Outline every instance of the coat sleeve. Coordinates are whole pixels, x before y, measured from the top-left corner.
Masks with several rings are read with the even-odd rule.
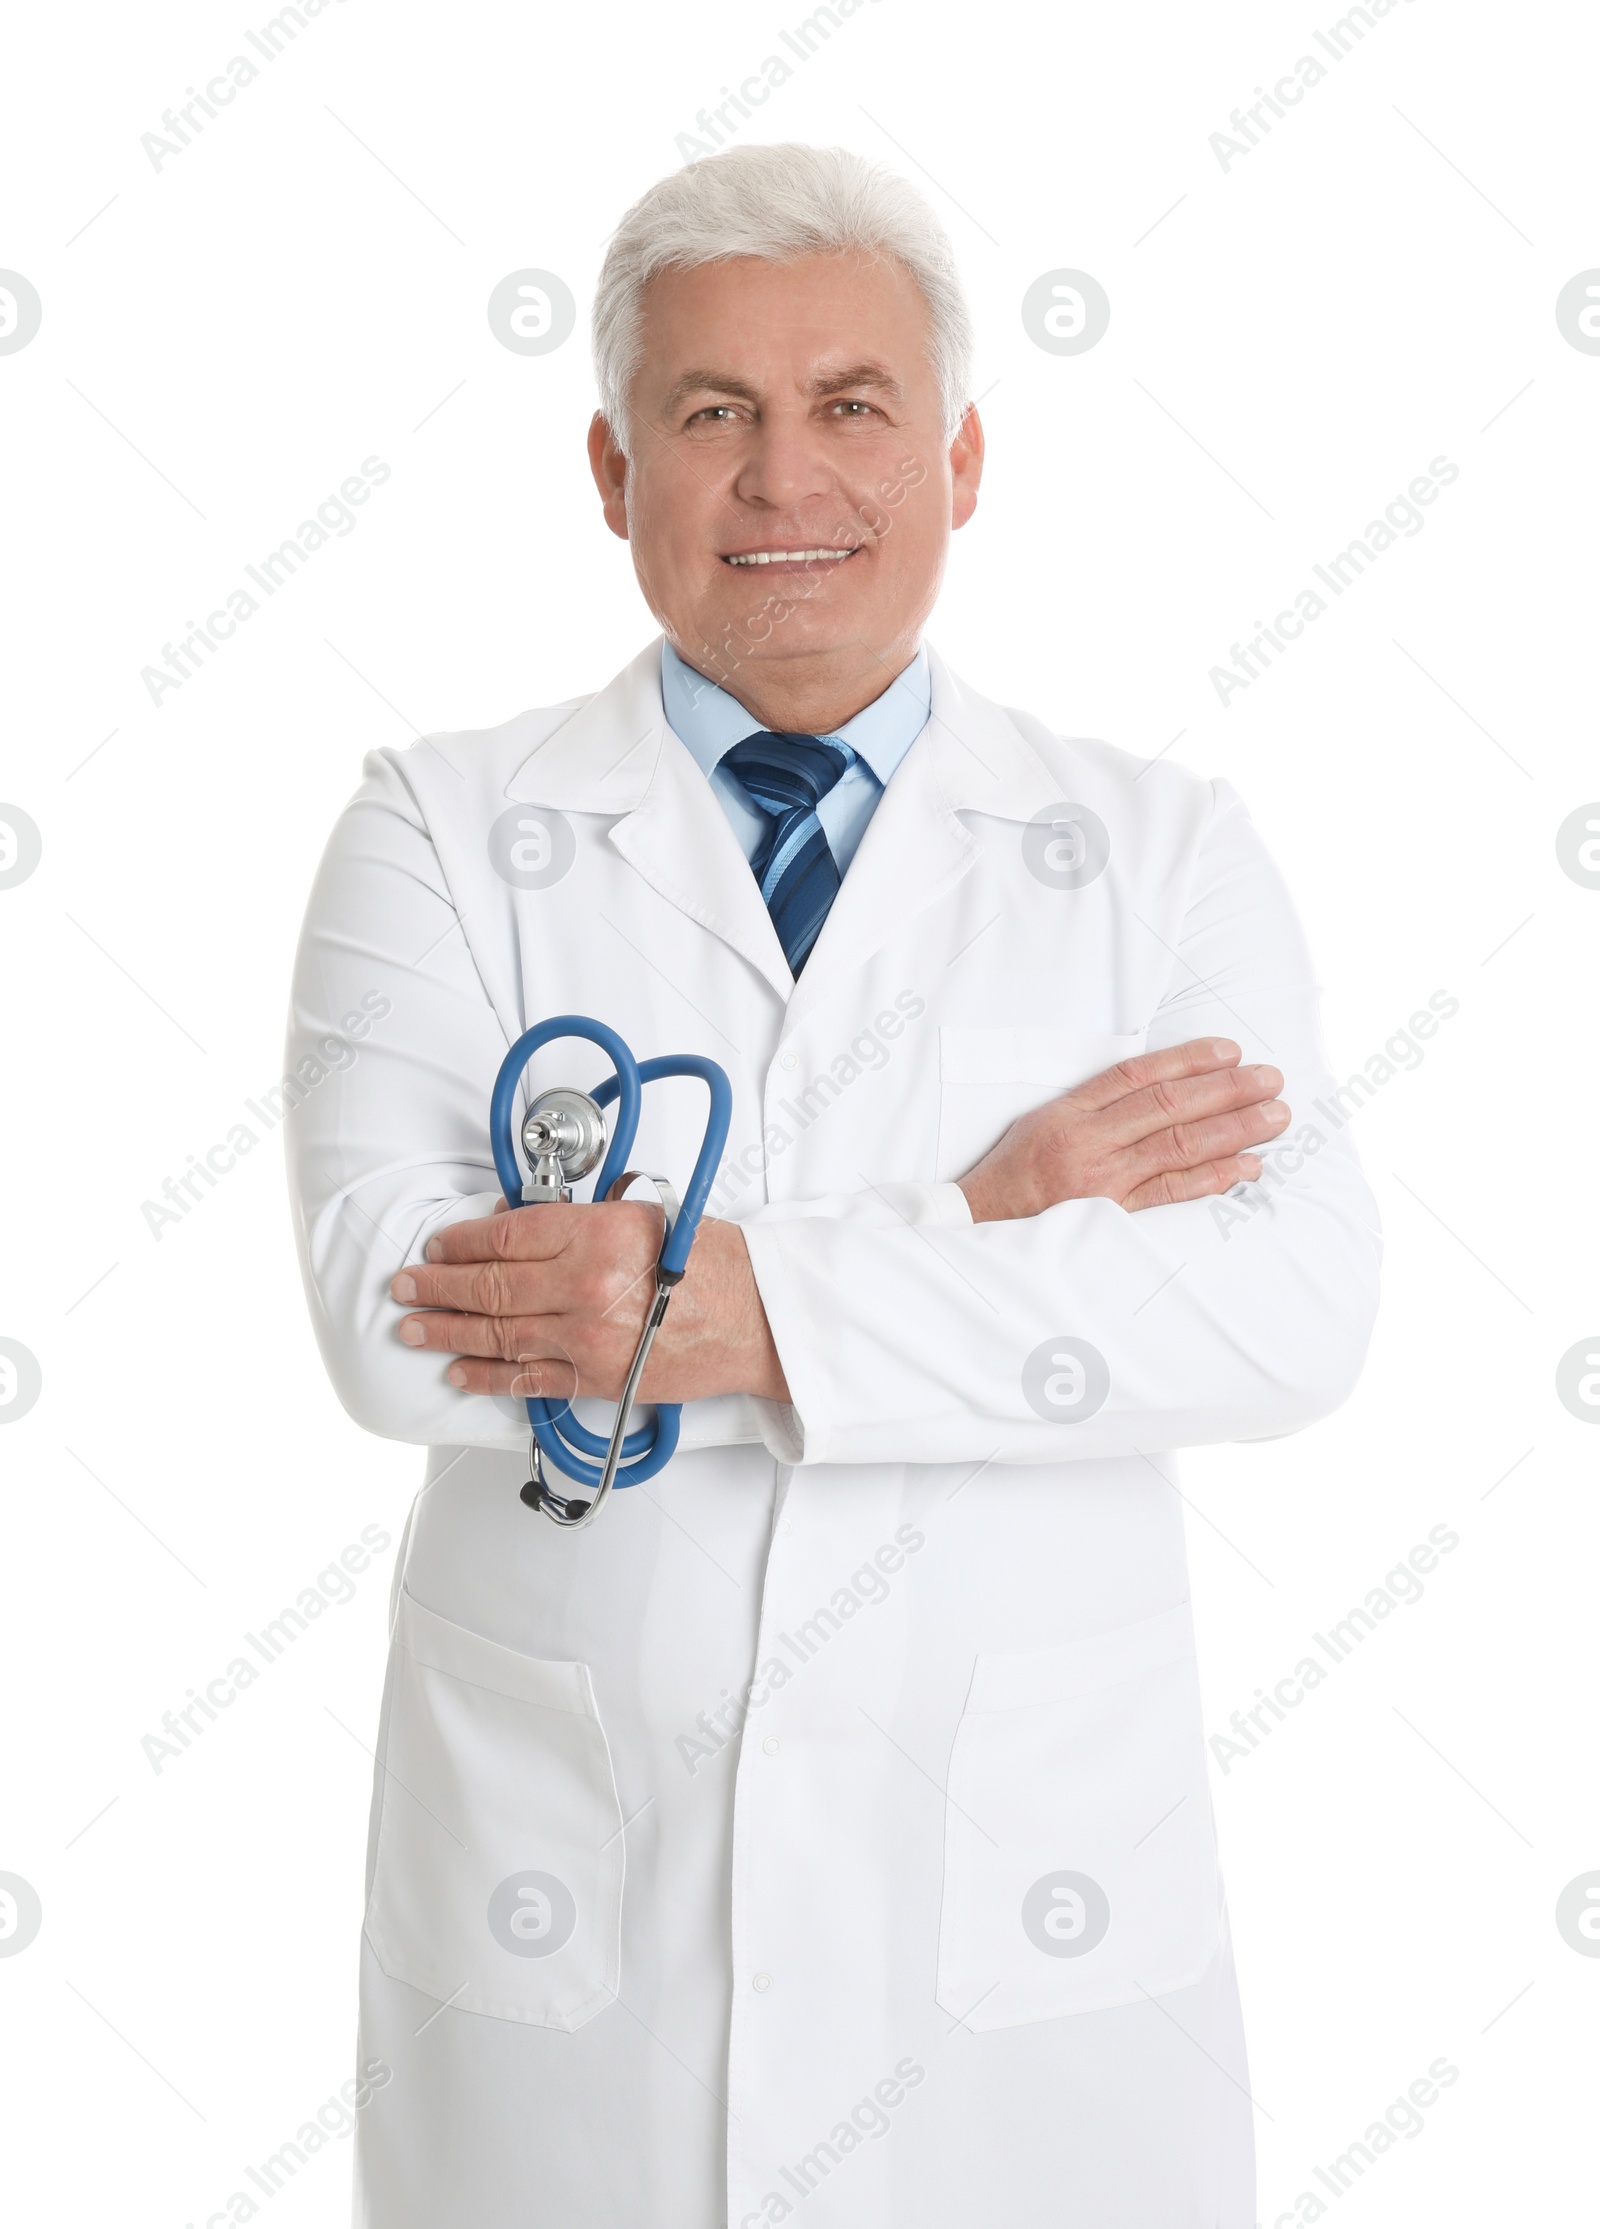
[[[508,1040],[470,951],[422,811],[395,760],[381,751],[367,759],[364,784],[335,825],[311,894],[295,968],[288,1038],[288,1074],[309,1074],[305,1061],[326,1072],[285,1121],[291,1200],[304,1283],[320,1348],[336,1392],[355,1421],[381,1436],[423,1444],[523,1448],[528,1430],[520,1403],[457,1392],[444,1377],[448,1358],[403,1347],[395,1333],[404,1309],[388,1298],[388,1279],[405,1263],[420,1260],[428,1237],[447,1224],[493,1212],[500,1195],[486,1134],[486,1098]]]
[[[1129,1212],[1105,1198],[1065,1202],[1034,1218],[975,1225],[955,1184],[886,1186],[869,1194],[766,1206],[742,1226],[794,1405],[774,1416],[769,1443],[786,1462],[1046,1462],[1288,1434],[1333,1409],[1350,1393],[1364,1358],[1378,1298],[1377,1210],[1357,1162],[1322,1049],[1309,953],[1287,892],[1238,797],[1219,783],[1146,1042],[1153,1049],[1216,1033],[1283,1070],[1292,1124],[1263,1158],[1263,1179],[1226,1197]]]

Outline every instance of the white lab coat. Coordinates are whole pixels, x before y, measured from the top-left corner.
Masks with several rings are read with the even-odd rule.
[[[715,795],[662,716],[654,643],[596,696],[373,755],[318,874],[297,969],[289,1062],[307,1088],[287,1128],[307,1287],[328,1370],[359,1423],[432,1450],[401,1560],[373,1810],[360,2049],[394,2069],[360,2119],[357,2219],[378,2229],[715,2229],[801,2220],[846,2229],[1246,2229],[1253,2221],[1251,2103],[1210,1806],[1172,1449],[1290,1433],[1338,1405],[1359,1372],[1376,1300],[1376,1213],[1346,1136],[1312,1107],[1329,1093],[1307,953],[1284,887],[1229,787],[1047,730],[974,694],[933,655],[932,718],[889,785],[798,986]],[[735,1117],[713,1211],[742,1220],[794,1406],[732,1398],[689,1405],[671,1468],[570,1534],[525,1509],[521,1404],[455,1393],[442,1358],[400,1346],[387,1281],[438,1228],[496,1205],[485,1117],[497,1064],[524,1027],[562,1010],[604,1019],[643,1057],[694,1050],[728,1069]],[[1253,1210],[1202,1202],[1129,1214],[1100,1198],[976,1228],[954,1181],[1017,1115],[1127,1054],[1212,1032],[1283,1068],[1294,1117],[1280,1175]],[[651,1086],[633,1162],[684,1181],[700,1139],[702,1086]],[[597,1082],[602,1056],[574,1041],[540,1055],[533,1084]]]

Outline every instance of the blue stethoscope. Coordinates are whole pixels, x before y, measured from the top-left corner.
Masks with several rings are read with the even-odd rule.
[[[639,1381],[674,1288],[680,1282],[726,1140],[731,1116],[731,1087],[721,1066],[697,1055],[670,1056],[639,1063],[616,1031],[593,1019],[566,1013],[529,1029],[512,1045],[498,1072],[491,1099],[490,1138],[499,1181],[508,1203],[571,1202],[573,1181],[587,1175],[604,1156],[593,1194],[595,1201],[619,1200],[636,1180],[654,1184],[664,1214],[664,1231],[654,1271],[655,1293],[624,1387],[609,1442],[580,1424],[565,1401],[526,1399],[531,1430],[530,1477],[520,1498],[565,1527],[590,1524],[611,1490],[648,1480],[664,1468],[679,1444],[680,1406],[657,1404],[652,1421],[629,1435],[627,1428]],[[646,1083],[679,1076],[698,1077],[708,1086],[709,1106],[703,1142],[682,1202],[665,1179],[628,1168]],[[545,1044],[562,1037],[586,1038],[608,1055],[615,1071],[590,1094],[560,1086],[537,1095],[522,1120],[520,1133],[529,1173],[525,1179],[514,1148],[514,1106],[528,1062]],[[547,1465],[594,1491],[588,1500],[556,1492],[548,1479]],[[603,1108],[619,1102],[608,1149]]]

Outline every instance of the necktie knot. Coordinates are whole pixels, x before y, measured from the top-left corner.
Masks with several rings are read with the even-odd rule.
[[[803,804],[812,809],[833,787],[856,758],[852,749],[840,740],[790,732],[762,731],[745,738],[725,753],[720,763],[737,775],[753,802],[770,815],[780,815]]]
[[[783,731],[761,731],[744,739],[725,753],[719,764],[735,776],[753,804],[768,816],[769,827],[751,862],[792,972],[798,976],[839,889],[839,872],[815,809],[855,761],[855,752],[841,740]]]

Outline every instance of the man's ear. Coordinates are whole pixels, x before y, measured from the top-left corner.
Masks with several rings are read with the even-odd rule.
[[[950,458],[952,485],[952,529],[958,529],[970,519],[976,507],[985,453],[984,436],[976,405],[968,407],[951,445]]]
[[[596,411],[589,428],[587,446],[592,475],[601,497],[606,522],[619,538],[628,539],[626,492],[628,462],[603,414]]]

